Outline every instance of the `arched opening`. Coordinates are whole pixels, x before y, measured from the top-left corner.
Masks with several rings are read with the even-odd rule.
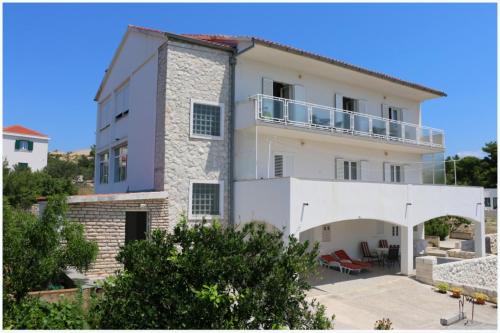
[[[370,250],[374,250],[380,246],[380,241],[386,241],[388,245],[401,245],[401,226],[397,224],[373,219],[357,219],[355,220],[346,220],[328,223],[300,232],[299,237],[300,241],[308,240],[311,244],[315,242],[319,243],[320,254],[327,254],[342,249],[347,252],[350,256],[362,259],[363,255],[361,246],[361,242],[367,242]]]

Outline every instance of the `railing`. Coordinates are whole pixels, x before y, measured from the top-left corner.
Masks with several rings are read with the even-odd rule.
[[[444,147],[444,132],[441,130],[405,122],[387,119],[372,115],[355,112],[299,101],[258,94],[251,97],[256,102],[256,118],[262,121],[315,129],[352,135],[365,136],[393,141],[436,147]]]

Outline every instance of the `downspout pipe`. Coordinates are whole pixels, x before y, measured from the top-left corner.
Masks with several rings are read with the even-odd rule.
[[[234,181],[234,151],[235,129],[235,69],[237,61],[236,56],[236,51],[229,57],[230,71],[230,77],[231,75],[230,84],[230,110],[229,117],[230,115],[229,127],[230,125],[229,131],[230,135],[229,146],[229,198],[230,203],[229,216],[229,226],[234,228],[235,224],[234,208],[235,206]]]

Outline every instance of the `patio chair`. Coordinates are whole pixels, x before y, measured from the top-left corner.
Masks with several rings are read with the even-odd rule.
[[[382,248],[389,248],[388,241],[386,240],[379,240],[379,247]]]
[[[376,255],[371,254],[368,244],[366,241],[362,241],[364,242],[361,242],[361,248],[363,255],[363,256],[362,260],[366,260],[365,259],[370,262],[371,261],[375,261],[380,262],[379,257]]]
[[[367,262],[364,262],[360,260],[353,259],[343,250],[338,250],[334,252],[334,253],[337,258],[339,258],[339,261],[344,264],[345,263],[351,263],[363,269],[366,269],[371,268],[371,263]]]
[[[362,267],[358,265],[345,261],[340,260],[332,255],[323,255],[319,257],[320,263],[322,266],[326,266],[330,268],[338,268],[341,273],[344,273],[349,274],[354,271],[355,272],[361,272]]]
[[[400,267],[399,254],[399,246],[397,245],[392,246],[392,244],[389,248],[388,254],[386,258],[387,264],[393,266],[396,262]]]

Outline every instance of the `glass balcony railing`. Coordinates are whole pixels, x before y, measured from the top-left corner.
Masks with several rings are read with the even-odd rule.
[[[436,147],[444,147],[444,131],[409,123],[387,119],[372,115],[343,110],[330,107],[299,101],[258,94],[252,97],[256,102],[256,111],[257,119],[267,122],[279,123],[294,126],[307,127],[335,132],[366,136],[414,144]]]

